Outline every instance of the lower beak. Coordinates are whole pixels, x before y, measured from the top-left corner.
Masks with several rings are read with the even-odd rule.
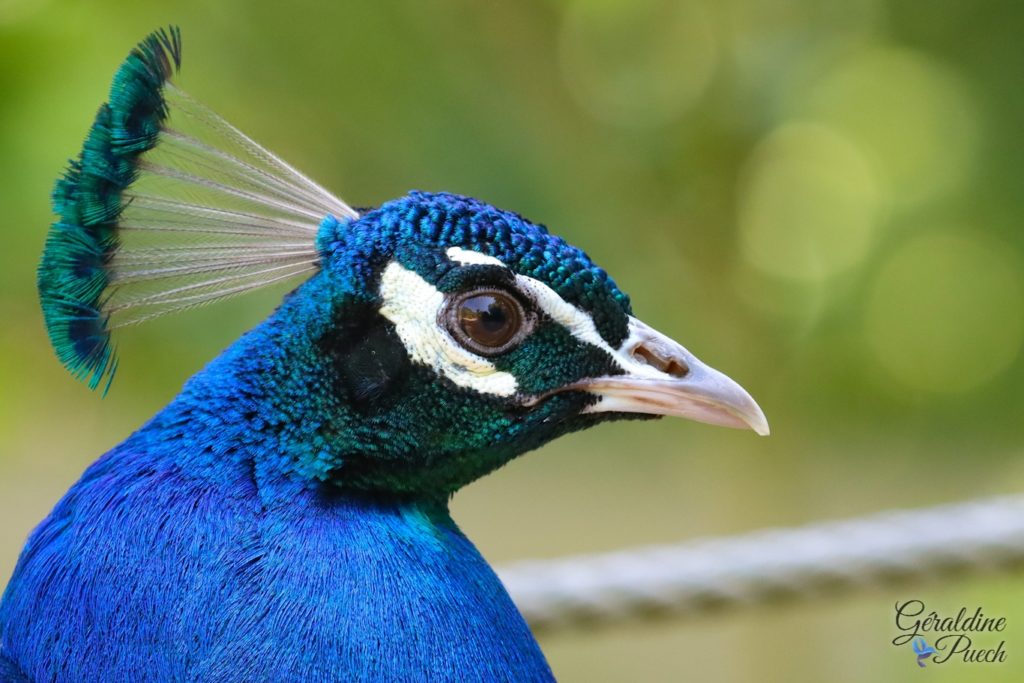
[[[762,436],[769,434],[769,426],[763,412],[747,391],[729,377],[706,365],[680,345],[635,318],[630,319],[630,336],[615,355],[618,363],[626,373],[584,380],[566,388],[586,391],[598,397],[598,402],[588,408],[587,412],[620,412],[685,417],[695,421],[735,428],[750,429]]]

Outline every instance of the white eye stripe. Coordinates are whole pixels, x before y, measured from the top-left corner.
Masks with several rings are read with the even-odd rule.
[[[647,327],[631,316],[629,318],[629,336],[618,349],[613,349],[597,330],[592,317],[577,307],[567,302],[553,290],[541,281],[526,276],[516,275],[516,284],[536,305],[553,320],[564,327],[578,340],[601,349],[611,357],[618,366],[628,373],[639,376],[662,377],[662,373],[650,365],[636,358],[633,352],[645,337]]]
[[[511,373],[497,370],[493,363],[466,350],[453,339],[439,322],[445,302],[445,295],[417,274],[395,262],[390,262],[382,273],[380,291],[383,302],[380,312],[387,319],[392,322],[412,361],[431,368],[457,385],[482,393],[500,396],[513,396],[519,388],[515,378]]]
[[[460,247],[450,247],[445,253],[451,261],[466,265],[495,265],[501,267],[506,267],[504,263],[495,257],[478,252],[464,249]]]
[[[440,322],[447,296],[413,271],[405,268],[396,262],[390,262],[382,273],[380,291],[383,302],[380,311],[385,318],[392,322],[412,361],[431,368],[457,385],[482,393],[505,397],[516,395],[519,383],[511,373],[499,371],[491,361],[467,350],[454,339]],[[619,349],[613,349],[599,333],[590,315],[568,302],[546,284],[529,276],[515,275],[516,289],[551,320],[565,328],[574,337],[607,353],[617,365],[630,374],[657,376],[662,375],[655,368],[633,357],[632,351],[638,340],[632,317],[630,328],[631,334]],[[470,265],[484,264],[505,266],[498,259],[452,246],[446,253],[454,261]]]
[[[568,329],[573,336],[580,340],[598,347],[614,356],[615,352],[607,343],[596,329],[591,317],[580,309],[568,303],[552,289],[542,282],[528,276],[516,275],[516,282],[520,290],[525,294],[543,311],[551,318]],[[450,260],[466,265],[494,265],[506,267],[504,263],[495,257],[455,246],[447,249],[446,254]]]
[[[575,337],[581,341],[598,347],[610,354],[614,352],[597,330],[592,318],[582,310],[566,301],[551,288],[539,280],[524,275],[515,275],[516,286],[543,312],[554,321],[564,327]]]

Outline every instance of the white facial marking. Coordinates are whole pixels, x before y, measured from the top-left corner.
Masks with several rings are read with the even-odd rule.
[[[505,267],[504,263],[495,257],[458,247],[451,247],[447,249],[446,254],[451,261],[466,265],[493,265]]]
[[[392,261],[382,273],[380,291],[383,301],[380,313],[393,323],[413,362],[430,367],[459,386],[498,396],[513,396],[519,387],[513,374],[497,370],[493,363],[466,350],[454,340],[439,322],[446,296],[413,271]],[[545,283],[527,276],[515,275],[516,284],[520,291],[551,319],[564,327],[577,339],[604,351],[626,372],[635,376],[665,378],[664,373],[634,355],[634,350],[651,336],[652,330],[635,318],[629,317],[629,336],[618,349],[612,348],[597,330],[591,315],[566,301]],[[445,252],[450,260],[465,265],[505,265],[497,258],[458,247],[451,247]]]
[[[543,282],[526,276],[516,275],[517,286],[525,293],[553,320],[567,329],[573,336],[581,341],[599,348],[606,352],[626,372],[634,375],[660,378],[664,378],[664,373],[634,356],[633,352],[649,335],[650,328],[632,316],[629,317],[629,336],[618,349],[613,349],[599,333],[590,315],[569,303]]]
[[[540,281],[530,277],[516,274],[516,282],[521,291],[527,294],[534,303],[555,322],[567,328],[572,335],[582,341],[599,347],[611,354],[611,349],[598,332],[591,317],[580,309],[567,302],[563,298],[547,285]]]
[[[417,274],[392,261],[384,270],[381,279],[380,292],[383,302],[380,313],[395,325],[397,333],[413,362],[430,367],[457,385],[483,393],[501,396],[511,396],[517,392],[517,382],[512,374],[497,370],[494,364],[462,348],[439,323],[440,313],[445,301],[445,295]],[[462,251],[460,255],[470,254],[481,259],[492,259],[485,255]],[[447,255],[454,259],[450,248]]]

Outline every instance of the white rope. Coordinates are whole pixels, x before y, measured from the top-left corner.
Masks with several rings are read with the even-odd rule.
[[[655,616],[691,616],[722,609],[821,597],[866,589],[976,573],[1024,569],[1024,496],[1010,496],[919,510],[885,512],[858,519],[815,524],[791,529],[770,529],[731,537],[715,538],[553,560],[521,561],[501,568],[498,573],[533,630],[555,630],[585,623],[600,623]]]

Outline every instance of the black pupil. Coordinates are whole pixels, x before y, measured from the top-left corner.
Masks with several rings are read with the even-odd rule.
[[[467,298],[461,302],[459,312],[459,324],[462,330],[475,342],[483,346],[494,348],[504,345],[513,337],[519,327],[519,316],[517,307],[508,297],[497,293],[482,293]]]

